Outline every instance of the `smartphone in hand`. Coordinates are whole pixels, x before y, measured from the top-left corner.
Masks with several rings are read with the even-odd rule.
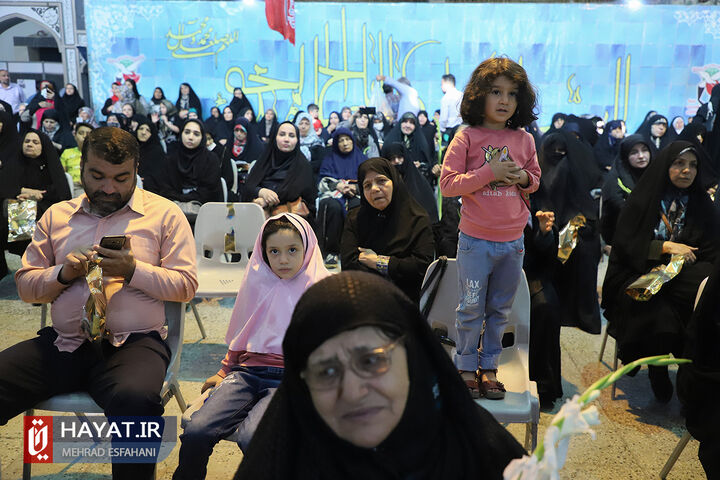
[[[103,237],[100,242],[100,247],[113,250],[122,250],[125,244],[126,238],[124,235],[109,235]]]

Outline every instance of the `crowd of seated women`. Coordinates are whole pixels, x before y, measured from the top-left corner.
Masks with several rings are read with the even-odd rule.
[[[140,144],[139,176],[144,188],[178,203],[192,224],[202,203],[223,200],[223,183],[230,201],[257,202],[270,217],[286,212],[302,216],[314,231],[325,264],[365,272],[326,280],[307,293],[320,299],[297,310],[284,345],[288,387],[275,403],[276,415],[264,423],[277,423],[277,429],[266,428],[254,446],[254,453],[240,469],[249,474],[288,452],[277,450],[277,435],[314,435],[314,440],[342,458],[354,454],[353,441],[328,417],[305,420],[294,411],[307,402],[323,402],[300,384],[326,381],[300,369],[326,353],[321,347],[358,327],[367,328],[368,343],[404,338],[403,357],[407,363],[400,376],[428,367],[428,357],[443,356],[427,330],[407,321],[418,313],[409,303],[373,301],[379,276],[391,281],[405,297],[417,304],[424,272],[436,256],[456,254],[460,205],[457,198],[443,198],[439,215],[436,186],[440,170],[436,128],[426,112],[406,113],[393,123],[385,115],[363,108],[330,113],[324,126],[314,105],[284,122],[269,108],[257,119],[252,104],[238,87],[225,108],[213,107],[204,121],[201,101],[188,83],[181,84],[174,104],[158,86],[147,101],[131,79],[112,85],[112,95],[101,109],[107,124],[132,132]],[[715,197],[720,171],[720,116],[713,116],[720,104],[685,123],[681,116],[672,120],[651,110],[631,136],[623,120],[604,121],[598,117],[556,114],[544,135],[534,126],[527,130],[533,135],[542,175],[538,191],[529,197],[524,266],[531,294],[530,376],[537,381],[542,406],[549,407],[562,396],[559,327],[572,326],[599,335],[603,313],[608,322],[608,331],[618,341],[620,361],[628,362],[644,356],[671,353],[680,357],[687,349],[686,330],[701,320],[691,321],[697,288],[706,277],[718,274],[719,196]],[[0,193],[3,199],[37,199],[39,216],[53,203],[72,198],[65,171],[79,187],[79,165],[84,136],[98,125],[69,84],[62,98],[48,81],[17,121],[9,111],[0,110]],[[680,273],[647,302],[638,302],[625,293],[629,284],[658,265],[667,263],[671,255],[680,255],[685,263]],[[445,405],[428,416],[426,410],[409,404],[391,436],[395,449],[413,432],[413,420],[436,421],[439,433],[449,424],[467,425],[484,420],[480,417],[462,418]],[[315,470],[327,458],[308,449],[307,455],[294,455],[285,462],[273,462],[281,479],[285,468]],[[652,394],[661,402],[669,401],[674,391],[666,367],[649,368]],[[562,261],[558,258],[559,231],[580,215],[582,221],[572,253]],[[457,382],[443,383],[451,363],[432,361],[436,381],[450,400],[463,385]],[[349,312],[331,331],[313,325],[323,315],[319,307]],[[347,289],[351,284],[356,300],[332,306],[331,289]],[[7,221],[1,222],[2,249],[21,254],[26,245],[6,242]],[[599,300],[597,286],[598,268],[604,253],[610,257]],[[356,313],[361,309],[378,308],[377,323],[362,323]],[[447,457],[422,463],[423,474],[452,463]],[[488,443],[467,427],[462,442]],[[422,398],[438,384],[410,386]],[[369,477],[379,468],[371,457],[366,466]],[[318,430],[313,423],[323,420],[332,428]],[[347,445],[331,441],[334,436],[350,441]],[[8,273],[3,254],[0,275]],[[712,99],[720,103],[720,89]],[[476,460],[479,473],[484,461]]]

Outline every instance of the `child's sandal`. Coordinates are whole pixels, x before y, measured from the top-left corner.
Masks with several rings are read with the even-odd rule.
[[[473,379],[463,379],[468,390],[472,398],[476,399],[480,398],[480,391],[478,383],[477,378]],[[458,372],[462,375],[462,370]]]
[[[478,370],[476,383],[478,385],[481,396],[493,400],[501,400],[505,398],[506,390],[502,382],[496,381],[482,381],[482,374],[485,372],[493,372],[497,374],[497,369],[488,369],[486,370]]]

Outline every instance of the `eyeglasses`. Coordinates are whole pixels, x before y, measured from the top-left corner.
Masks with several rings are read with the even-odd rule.
[[[362,350],[350,352],[350,361],[349,368],[359,377],[367,379],[378,377],[388,372],[391,366],[392,351],[402,342],[404,337],[401,337],[387,345],[370,350]],[[315,365],[310,365],[300,374],[310,390],[327,390],[336,389],[342,382],[346,368],[345,364],[335,357],[331,360],[320,362]]]

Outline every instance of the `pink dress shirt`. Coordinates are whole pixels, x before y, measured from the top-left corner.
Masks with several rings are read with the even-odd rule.
[[[51,309],[52,325],[58,335],[55,344],[58,350],[72,352],[86,340],[87,336],[81,329],[83,307],[89,296],[89,288],[83,275],[66,286],[56,280],[66,255],[78,248],[99,244],[104,235],[131,235],[130,243],[136,262],[135,273],[128,284],[122,277],[104,275],[103,282],[107,301],[106,327],[111,334],[111,342],[117,346],[121,345],[131,333],[144,333],[156,330],[165,338],[164,301],[186,302],[193,298],[198,285],[195,247],[191,229],[183,213],[173,202],[144,190],[136,189],[128,203],[119,210],[103,218],[90,213],[87,195],[53,205],[38,222],[33,238],[22,259],[22,267],[15,276],[19,297],[26,302],[52,303]]]

